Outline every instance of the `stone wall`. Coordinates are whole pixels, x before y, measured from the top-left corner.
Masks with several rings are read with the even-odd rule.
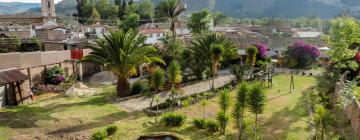
[[[351,121],[351,125],[354,133],[358,137],[360,137],[360,105],[358,101],[357,101],[355,97],[354,96],[350,104],[345,109],[341,110],[346,114],[348,120],[349,119]],[[347,77],[347,73],[345,73],[336,84],[335,89],[331,102],[336,105],[341,95],[340,95],[342,90],[345,88],[345,84]]]

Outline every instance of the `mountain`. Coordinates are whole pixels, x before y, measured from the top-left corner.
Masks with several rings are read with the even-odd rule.
[[[0,2],[0,14],[12,14],[24,12],[31,8],[41,7],[40,6],[42,5],[38,3],[29,3],[13,2]]]
[[[285,18],[306,17],[310,17],[331,18],[340,15],[343,11],[347,11],[352,15],[356,17],[360,18],[360,0],[182,0],[187,6],[187,11],[184,13],[187,15],[192,12],[200,10],[205,8],[209,8],[215,11],[219,11],[224,13],[229,16],[238,18],[245,17],[251,17],[255,18],[260,17],[280,17]],[[76,0],[64,0],[56,5],[57,15],[63,15],[70,16],[76,12]],[[40,12],[40,8],[34,8],[40,4],[31,4],[17,3],[20,4],[28,5],[27,8],[32,8],[28,11],[33,12]],[[1,7],[7,6],[12,3],[0,3],[0,11],[4,11],[10,13],[14,12],[11,10],[2,10],[7,9]],[[151,0],[156,4],[162,0]],[[26,8],[26,6],[14,6],[17,7],[22,7]],[[140,0],[135,0],[135,2],[142,1]],[[14,8],[7,8],[8,9],[16,9]]]

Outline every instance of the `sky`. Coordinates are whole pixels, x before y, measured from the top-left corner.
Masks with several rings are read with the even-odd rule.
[[[0,2],[20,2],[33,3],[39,3],[42,1],[40,0],[0,0]],[[62,0],[55,0],[56,3]]]

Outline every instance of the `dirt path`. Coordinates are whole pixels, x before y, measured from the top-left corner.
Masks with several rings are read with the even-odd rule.
[[[122,101],[121,101],[117,103],[121,109],[129,112],[138,111],[142,110],[148,107],[149,107],[149,98],[144,96],[141,97],[135,98],[134,98]],[[180,96],[186,96],[210,90],[210,84],[208,80],[200,82],[190,85],[181,88],[182,92],[184,93]],[[229,70],[223,70],[219,72],[219,76],[215,79],[215,88],[218,88],[223,86],[231,81],[235,78],[230,72]],[[157,95],[161,98],[159,103],[163,103],[168,97],[169,99],[170,91],[165,91]]]

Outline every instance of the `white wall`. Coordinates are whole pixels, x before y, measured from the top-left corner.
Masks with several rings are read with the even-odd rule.
[[[4,105],[5,107],[5,86],[0,86],[0,107],[1,109]]]

